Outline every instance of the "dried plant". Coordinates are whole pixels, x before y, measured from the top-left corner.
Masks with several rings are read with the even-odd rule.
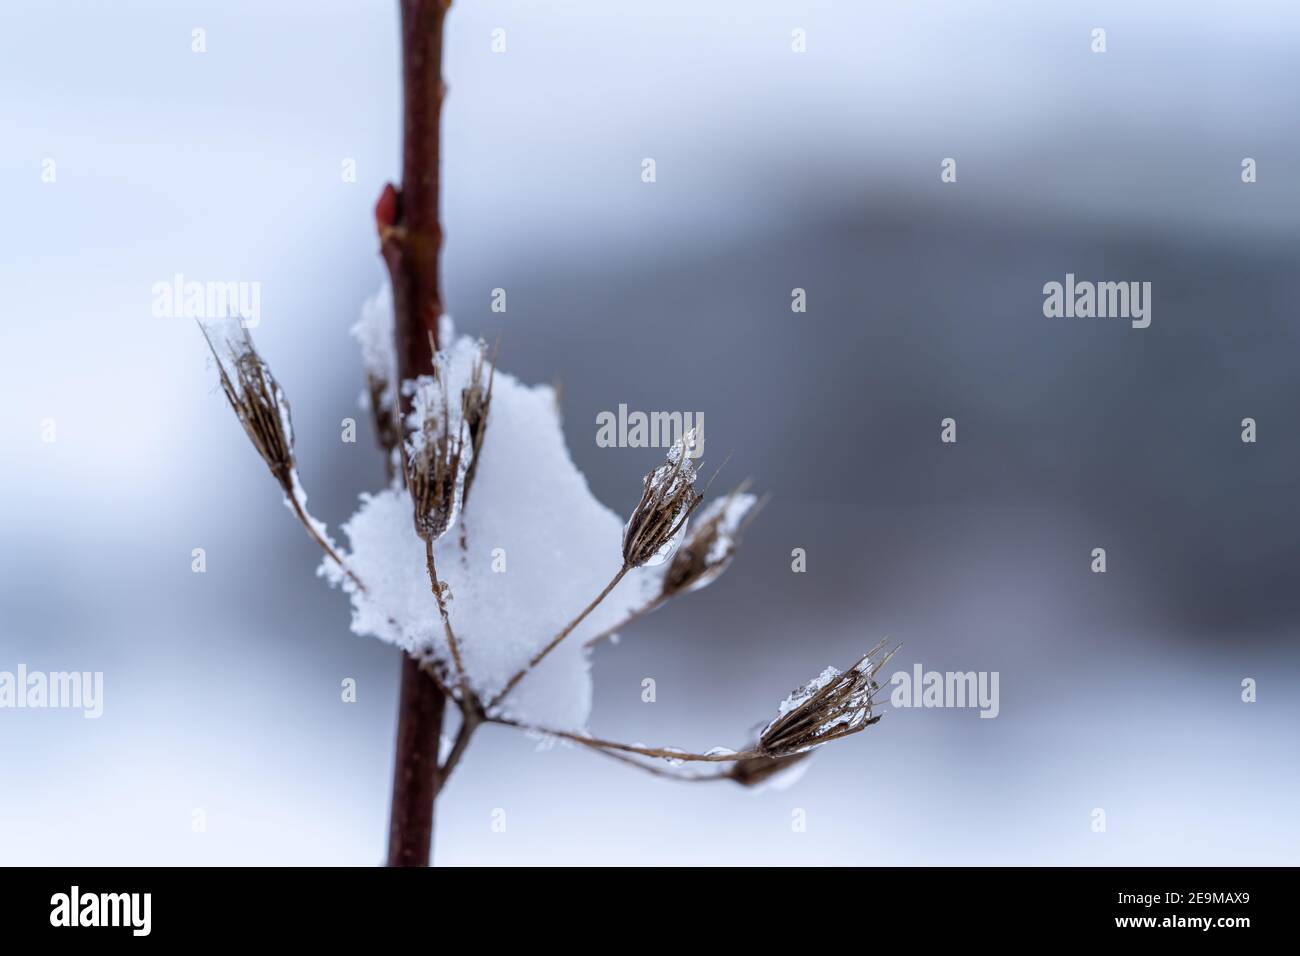
[[[468,473],[474,453],[470,444],[469,427],[462,411],[454,416],[449,398],[445,364],[435,364],[435,374],[404,384],[403,391],[414,400],[408,423],[410,431],[402,446],[407,489],[411,500],[415,531],[425,544],[426,568],[456,672],[461,700],[468,701],[472,698],[459,644],[450,621],[447,589],[437,576],[433,546],[455,523],[463,503]],[[485,423],[486,401],[479,401],[479,431]]]
[[[217,364],[222,390],[254,447],[286,494],[292,495],[295,464],[290,405],[278,382],[255,348],[247,330],[237,318],[198,324]]]
[[[691,518],[705,496],[696,489],[695,432],[689,432],[669,450],[666,461],[644,477],[642,494],[624,526],[617,572],[610,581],[485,702],[471,686],[449,606],[449,587],[438,579],[433,547],[455,524],[475,482],[491,419],[495,367],[482,344],[456,402],[449,399],[449,354],[438,349],[443,313],[438,270],[441,230],[438,213],[438,111],[442,100],[441,39],[447,4],[402,0],[404,119],[403,189],[387,185],[375,209],[381,252],[390,272],[393,317],[391,354],[384,343],[367,360],[367,394],[392,480],[400,476],[409,500],[412,526],[425,546],[426,570],[447,643],[446,655],[431,646],[417,647],[404,657],[389,848],[390,865],[427,865],[431,843],[434,801],[482,723],[494,723],[577,743],[656,775],[685,780],[729,780],[745,786],[756,786],[805,761],[813,749],[874,726],[878,671],[890,657],[879,644],[844,672],[830,668],[784,701],[750,747],[740,752],[718,747],[703,753],[615,742],[572,730],[541,727],[509,712],[508,696],[589,616],[633,569],[664,567],[653,599],[586,643],[595,643],[669,600],[710,584],[729,567],[758,503],[744,485],[704,511],[691,529]],[[293,433],[287,398],[238,322],[203,329],[219,367],[221,386],[252,444],[272,472],[294,513],[356,594],[375,594],[341,558],[322,524],[308,514],[294,456]],[[460,724],[445,760],[438,753],[445,701],[460,711]],[[396,631],[401,627],[385,606],[380,613]]]
[[[444,370],[404,385],[404,392],[414,398],[414,407],[408,419],[409,433],[402,447],[407,488],[412,500],[414,525],[417,535],[430,545],[444,535],[454,523],[462,506],[467,474],[473,454],[468,440],[465,420],[460,414],[453,417]]]
[[[464,478],[463,499],[468,500],[477,469],[479,456],[486,436],[492,397],[492,389],[495,376],[496,362],[495,351],[489,369],[486,386],[483,381],[483,371],[486,358],[486,343],[480,343],[478,354],[472,366],[469,385],[462,390],[462,418],[465,424],[470,452],[470,462]]]
[[[747,492],[750,482],[746,482],[725,497],[707,506],[689,526],[685,539],[673,555],[663,575],[659,593],[645,605],[634,611],[620,622],[589,639],[585,646],[590,647],[609,639],[637,620],[655,610],[674,597],[706,586],[718,578],[729,566],[739,546],[743,530],[757,514],[764,502]]]
[[[312,539],[355,585],[365,591],[364,586],[340,557],[323,524],[311,516],[306,507],[306,495],[299,480],[294,450],[293,429],[289,402],[270,368],[257,351],[247,330],[238,318],[232,317],[198,323],[217,365],[222,390],[254,447],[284,492],[286,502]]]
[[[755,744],[741,752],[719,747],[700,754],[673,748],[623,744],[562,730],[532,726],[500,716],[491,716],[486,719],[601,750],[642,768],[688,781],[731,780],[748,787],[763,784],[804,760],[813,749],[864,730],[878,722],[882,716],[874,713],[876,692],[881,689],[876,677],[898,648],[880,656],[887,643],[881,641],[844,673],[833,667],[826,668],[821,675],[792,693],[778,708],[778,715],[762,729]],[[729,763],[731,768],[721,773],[670,773],[632,758],[655,758],[671,765]]]
[[[674,444],[665,463],[645,476],[643,495],[626,524],[623,540],[623,553],[625,568],[662,563],[672,554],[691,514],[704,497],[695,490],[694,483],[697,477],[697,468],[688,454],[694,448],[698,437],[693,428]]]
[[[879,721],[880,715],[873,715],[874,695],[880,688],[875,676],[896,651],[871,659],[886,646],[881,641],[844,673],[832,667],[794,693],[782,704],[779,715],[762,730],[755,751],[767,757],[784,757],[805,752],[817,746],[861,731]]]
[[[773,781],[809,757],[810,751],[778,757],[758,756],[745,757],[735,761],[727,774],[728,778],[745,787],[760,787]]]

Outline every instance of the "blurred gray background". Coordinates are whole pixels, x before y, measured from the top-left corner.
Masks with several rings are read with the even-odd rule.
[[[816,756],[800,784],[780,793],[660,782],[584,750],[550,749],[501,728],[483,731],[439,803],[436,859],[443,863],[1040,864],[1295,863],[1300,599],[1295,291],[1300,193],[1298,9],[1287,3],[666,2],[648,5],[501,1],[455,4],[448,19],[444,170],[446,296],[461,330],[502,338],[501,366],[529,382],[561,380],[569,449],[601,500],[623,513],[659,452],[595,446],[595,414],[618,407],[703,411],[711,460],[773,495],[728,574],[596,652],[593,729],[603,736],[685,747],[739,746],[794,685],[888,637],[903,644],[897,666],[1001,672],[1001,716],[981,721],[973,710],[904,710]],[[335,527],[383,474],[356,399],[363,380],[348,329],[381,277],[370,209],[399,166],[396,2],[6,2],[0,9],[0,268],[3,272],[0,669],[104,670],[105,714],[0,710],[0,863],[378,864],[385,848],[398,671],[396,650],[349,634],[346,600],[313,577],[318,560],[221,398],[192,322],[151,316],[151,285],[174,276],[262,282],[260,345],[292,398],[303,474],[315,511]],[[1153,324],[1042,317],[1042,287],[1065,276],[1153,283]],[[338,440],[345,416],[363,421],[357,445]],[[939,420],[958,420],[958,444],[939,443]],[[491,288],[508,289],[509,313],[489,312]],[[1089,573],[1092,548],[1108,549],[1108,574]],[[957,158],[958,183],[939,183],[942,158]],[[790,573],[791,548],[807,549],[808,573]],[[1241,158],[1257,159],[1259,182],[1240,182]],[[790,313],[794,286],[808,289],[808,313]],[[1258,444],[1239,441],[1245,416],[1259,421]],[[358,680],[358,703],[340,703],[342,678]],[[206,548],[208,573],[190,573],[192,548]],[[1242,678],[1258,680],[1258,703],[1241,703]],[[641,158],[656,158],[658,182],[640,182]],[[1089,51],[1094,26],[1107,29],[1107,53]],[[807,30],[808,53],[791,53],[793,28]],[[656,678],[658,702],[641,702],[642,678]],[[193,28],[206,29],[207,53],[191,53]],[[489,51],[495,27],[506,29],[507,53]],[[193,809],[207,812],[207,833],[190,832]]]

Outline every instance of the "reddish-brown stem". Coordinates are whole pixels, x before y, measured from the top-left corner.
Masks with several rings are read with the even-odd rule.
[[[439,321],[443,312],[439,266],[442,235],[439,211],[440,115],[445,89],[441,73],[443,24],[451,0],[401,0],[403,108],[403,178],[400,194],[386,189],[376,209],[382,251],[390,273],[394,299],[396,346],[399,382],[432,373],[432,355],[438,344]]]
[[[400,703],[389,839],[388,866],[423,867],[430,863],[434,818],[434,802],[439,786],[438,763],[445,698],[441,689],[422,669],[420,663],[409,655],[403,654]]]
[[[450,0],[400,0],[403,103],[403,158],[401,191],[387,185],[375,209],[382,254],[389,271],[393,291],[399,404],[404,415],[411,399],[401,396],[400,382],[433,373],[433,354],[438,345],[438,326],[443,311],[438,263],[442,240],[439,209],[440,115],[445,90],[441,76],[443,25]],[[404,654],[390,831],[389,866],[427,866],[431,852],[442,716],[446,698],[442,688],[423,671],[420,662]]]

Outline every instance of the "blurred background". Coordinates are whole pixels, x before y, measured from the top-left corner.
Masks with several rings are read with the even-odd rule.
[[[550,749],[504,729],[483,730],[439,802],[435,857],[445,864],[1296,864],[1300,521],[1293,504],[1300,454],[1295,306],[1300,204],[1300,9],[1282,2],[760,2],[624,4],[490,0],[456,3],[447,22],[444,194],[446,294],[460,329],[502,340],[501,367],[529,382],[561,381],[568,447],[602,502],[625,513],[660,451],[596,447],[596,413],[618,409],[703,411],[711,461],[773,495],[730,572],[595,653],[594,732],[691,750],[741,745],[794,686],[886,637],[904,644],[892,667],[1000,672],[999,718],[962,710],[893,710],[873,729],[816,754],[801,782],[783,792],[661,782],[584,750]],[[0,711],[0,864],[379,864],[385,853],[399,662],[395,649],[349,633],[347,601],[313,576],[319,560],[226,406],[192,321],[153,317],[151,286],[174,277],[261,282],[259,345],[292,398],[303,477],[315,512],[335,527],[383,474],[358,397],[363,379],[349,327],[381,278],[371,211],[383,182],[399,177],[397,2],[6,2],[0,9],[0,270],[7,319],[0,323],[3,563],[0,573],[0,669],[104,671],[104,717],[71,711]],[[1153,283],[1153,323],[1043,318],[1041,286],[1065,277]],[[939,443],[942,418],[957,419],[958,443]],[[339,441],[347,416],[362,423],[357,444]],[[1093,548],[1107,549],[1108,573],[1090,573]],[[1258,443],[1239,440],[1244,416],[1258,421]],[[939,182],[943,158],[957,159],[957,183]],[[1258,183],[1241,183],[1242,158],[1257,160]],[[792,288],[807,289],[808,312],[791,313]],[[508,313],[489,311],[495,287],[508,290]],[[357,703],[339,701],[343,678],[357,679]],[[794,547],[807,549],[807,573],[790,573]],[[657,702],[641,702],[643,678],[657,680]],[[640,181],[644,157],[656,159],[657,182]],[[207,573],[190,571],[195,547],[206,549]],[[1258,702],[1241,702],[1246,677],[1258,681]]]

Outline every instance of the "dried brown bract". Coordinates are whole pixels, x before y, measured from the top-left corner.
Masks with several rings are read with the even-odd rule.
[[[743,786],[754,787],[764,784],[809,757],[810,750],[779,757],[759,756],[745,757],[736,761],[729,772],[728,777]]]
[[[454,524],[462,504],[466,473],[472,458],[472,450],[467,443],[464,420],[451,414],[444,370],[432,377],[426,376],[407,384],[406,391],[413,396],[413,406],[408,422],[412,430],[403,446],[407,487],[411,497],[415,530],[421,539],[429,543],[438,539]]]
[[[480,342],[478,355],[472,367],[469,385],[462,390],[462,417],[465,424],[471,456],[465,476],[463,498],[467,500],[472,487],[488,423],[495,370],[495,352],[488,371],[486,385],[483,381],[484,366],[487,362],[486,355],[486,343]]]
[[[873,661],[872,657],[884,649],[885,642],[880,642],[844,673],[830,666],[817,678],[802,687],[783,702],[778,715],[761,733],[756,751],[764,756],[781,757],[803,753],[822,744],[859,732],[879,721],[881,715],[873,715],[874,695],[880,688],[875,676],[897,650],[891,651]]]
[[[671,555],[685,528],[686,521],[703,498],[694,488],[698,468],[688,455],[696,440],[696,430],[691,430],[674,444],[668,454],[666,462],[645,476],[643,495],[625,526],[623,542],[623,553],[625,568],[661,563]]]
[[[747,492],[747,482],[725,497],[710,504],[693,521],[685,540],[675,553],[664,576],[660,598],[664,599],[708,585],[726,570],[737,550],[743,529],[757,512],[758,499]]]
[[[287,495],[293,496],[294,449],[290,407],[287,399],[268,366],[255,349],[250,335],[236,317],[198,323],[218,366],[221,387],[251,442]]]

